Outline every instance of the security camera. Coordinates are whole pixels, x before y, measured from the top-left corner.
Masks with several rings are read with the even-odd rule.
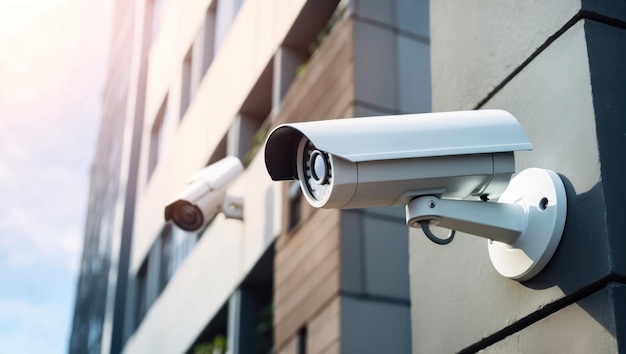
[[[442,198],[463,199],[495,199],[504,191],[515,168],[513,151],[528,150],[532,147],[516,119],[509,113],[499,110],[400,115],[332,120],[281,125],[272,131],[267,140],[265,155],[266,167],[273,180],[297,179],[308,202],[317,208],[356,208],[376,206],[406,205],[409,200],[421,195],[434,195]]]
[[[489,254],[496,270],[503,276],[522,281],[534,277],[547,263],[555,252],[564,228],[567,202],[563,183],[556,172],[543,169],[526,169],[511,179],[515,171],[514,152],[533,149],[518,121],[510,113],[500,110],[472,111],[400,115],[322,121],[279,125],[268,135],[265,151],[266,167],[273,181],[297,179],[307,201],[316,208],[357,208],[379,206],[406,205],[406,225],[421,229],[431,241],[440,244],[449,244],[457,230],[489,239]],[[430,232],[430,224],[451,229],[449,237],[442,239]]]
[[[166,206],[164,212],[166,222],[172,222],[180,228],[186,231],[198,231],[216,214],[221,211],[228,217],[241,219],[242,209],[242,199],[226,195],[226,188],[244,169],[240,160],[233,156],[229,156],[212,164],[193,175],[184,189],[175,199],[175,201]]]

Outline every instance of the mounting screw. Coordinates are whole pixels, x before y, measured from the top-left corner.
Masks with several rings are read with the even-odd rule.
[[[428,203],[428,207],[431,208],[435,208],[436,206],[436,202],[433,200],[429,200]]]
[[[546,210],[549,204],[549,203],[548,199],[544,197],[540,200],[539,207],[540,210]]]

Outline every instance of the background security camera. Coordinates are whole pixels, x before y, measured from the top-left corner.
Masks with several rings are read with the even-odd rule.
[[[451,199],[495,199],[505,190],[515,169],[513,151],[528,150],[532,147],[517,120],[509,113],[499,110],[480,110],[475,111],[417,114],[333,120],[281,125],[272,131],[267,140],[265,152],[266,167],[273,180],[297,179],[308,202],[317,208],[353,208],[379,206],[404,205],[417,196],[428,195]]]
[[[198,231],[217,213],[221,211],[228,217],[233,217],[241,219],[242,209],[242,203],[240,198],[231,197],[226,195],[226,188],[244,169],[240,160],[232,155],[220,160],[194,174],[182,192],[176,197],[175,201],[165,207],[165,220],[173,223],[180,228],[187,231]]]

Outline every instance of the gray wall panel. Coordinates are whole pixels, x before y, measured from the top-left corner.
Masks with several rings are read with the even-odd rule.
[[[407,37],[401,36],[397,36],[397,63],[399,91],[398,96],[398,110],[402,113],[415,113],[430,112],[431,108],[431,102],[430,87],[431,83],[430,76],[430,52],[429,45]]]
[[[620,28],[592,21],[586,21],[585,27],[589,57],[593,95],[600,154],[602,180],[606,209],[606,220],[611,251],[612,272],[626,276],[626,221],[624,217],[626,210],[626,188],[624,184],[626,180],[626,159],[623,155],[626,151],[626,26]]]
[[[549,1],[543,0],[520,1],[472,0],[459,2],[454,0],[439,0],[431,2],[431,39],[433,82],[433,111],[471,109],[508,76],[551,36],[580,10],[580,1],[564,0]]]
[[[562,241],[553,258],[543,272],[529,282],[521,283],[501,277],[492,266],[487,251],[487,240],[458,233],[454,242],[444,247],[434,245],[417,229],[410,232],[410,266],[414,353],[455,352],[468,347],[532,314],[536,315],[547,305],[602,279],[610,274],[609,246],[604,213],[604,195],[600,175],[600,160],[595,129],[594,97],[592,93],[584,21],[579,21],[537,56],[488,101],[484,108],[501,108],[509,111],[517,117],[534,146],[534,151],[516,153],[516,171],[531,167],[550,168],[563,175],[568,195],[568,220]],[[443,85],[433,96],[439,110],[450,110],[473,107],[482,98],[470,88],[448,82],[446,92]],[[514,60],[501,56],[501,46],[487,60],[477,63],[475,70],[448,62],[448,66],[437,65],[439,70],[460,71],[462,75],[482,86],[493,77],[484,72],[514,65]],[[453,38],[445,47],[440,43],[436,54],[433,46],[433,57],[453,56],[458,49],[454,47],[457,37]],[[457,63],[490,49],[475,42],[476,48],[464,47],[470,53],[465,57],[456,57]],[[603,321],[581,303],[581,307],[597,322]],[[439,38],[433,37],[434,45],[449,38],[443,35]],[[485,32],[474,29],[473,36],[481,37]],[[518,33],[510,30],[506,36],[515,37]],[[470,20],[481,18],[491,10],[483,9],[485,13]],[[459,31],[464,32],[462,23],[454,27]],[[434,77],[438,74],[433,58]],[[604,342],[608,348],[614,348],[614,344]]]
[[[611,353],[616,352],[616,341],[614,335],[612,304],[616,299],[611,288],[605,288],[591,295],[511,335],[482,351],[482,353],[582,353]]]
[[[410,32],[410,33],[426,39],[430,37],[429,18],[429,0],[395,0],[395,16],[396,26],[402,31]]]
[[[341,212],[341,291],[352,295],[371,298],[382,298],[405,302],[410,302],[408,266],[408,229],[405,223],[402,208],[390,208],[384,214],[381,208],[376,208],[345,210]]]
[[[381,353],[390,354],[402,354],[409,353],[411,349],[410,322],[410,315],[406,305],[390,303],[375,302],[347,297],[342,297],[341,304],[341,315],[343,320],[341,326],[341,353],[377,354]]]
[[[369,217],[365,217],[363,221],[364,241],[363,249],[365,274],[365,284],[366,292],[371,295],[397,298],[409,301],[408,252],[408,230],[403,220],[395,221]]]
[[[397,95],[398,87],[396,77],[395,40],[394,32],[390,29],[356,20],[354,24],[354,45],[355,97],[357,101],[373,105],[380,110],[386,109],[395,111],[397,106]]]

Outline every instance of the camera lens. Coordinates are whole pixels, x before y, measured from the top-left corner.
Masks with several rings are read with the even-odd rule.
[[[319,150],[315,150],[311,155],[310,159],[311,173],[312,177],[316,184],[322,184],[326,182],[328,177],[328,165],[327,161],[323,155]]]
[[[302,181],[305,189],[309,196],[316,200],[323,200],[328,197],[332,189],[332,165],[328,155],[322,151],[318,150],[310,141],[307,140],[302,142],[300,153],[302,154],[301,167],[303,173],[303,177]]]
[[[198,229],[202,226],[203,220],[202,212],[200,210],[197,206],[191,204],[186,201],[180,200],[175,203],[173,211],[172,218],[175,224],[180,228],[186,231],[194,231]]]

